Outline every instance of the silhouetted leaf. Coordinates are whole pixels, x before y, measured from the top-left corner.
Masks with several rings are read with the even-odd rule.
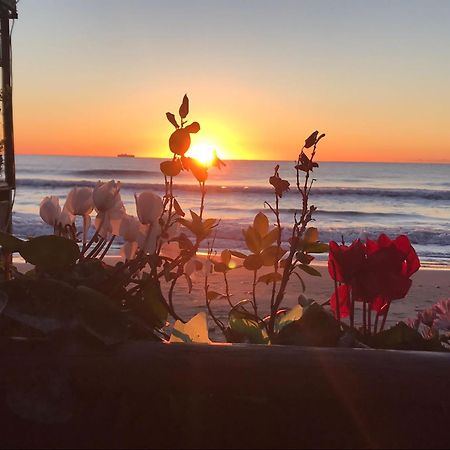
[[[230,264],[232,254],[231,254],[230,250],[226,249],[221,252],[221,259],[222,263],[223,263],[228,266],[229,262]]]
[[[179,126],[173,113],[168,112],[167,111],[166,116],[169,121],[174,127],[178,129],[179,127]]]
[[[0,245],[5,252],[11,253],[18,252],[22,246],[22,244],[25,242],[8,233],[2,232],[0,230]]]
[[[263,237],[261,244],[261,248],[266,248],[273,244],[277,240],[279,235],[279,231],[278,227],[277,227],[273,229]]]
[[[83,286],[77,286],[78,296],[78,303],[79,319],[85,330],[98,339],[106,345],[112,345],[120,343],[126,340],[128,335],[127,324],[124,316],[118,308],[116,308],[110,299],[101,293],[93,289]]]
[[[281,179],[279,176],[271,176],[269,179],[270,184],[275,188],[276,195],[281,198],[282,198],[283,193],[287,192],[289,189],[290,183],[286,180]]]
[[[328,253],[329,249],[329,245],[325,243],[317,242],[314,243],[306,244],[304,248],[309,253]]]
[[[279,248],[275,245],[274,245],[263,250],[261,254],[262,261],[265,266],[272,266],[286,253],[284,249]]]
[[[258,283],[261,282],[265,283],[267,285],[271,283],[281,281],[282,277],[282,275],[281,274],[277,272],[272,272],[274,273],[270,273],[260,276],[257,281]]]
[[[175,211],[176,212],[178,216],[183,217],[185,216],[185,214],[180,205],[179,206],[179,202],[174,198],[173,200],[173,204]]]
[[[169,147],[171,151],[175,154],[183,156],[186,153],[190,146],[191,142],[190,134],[184,129],[181,128],[174,131],[171,135],[169,139]]]
[[[298,266],[299,268],[310,275],[315,276],[321,277],[321,273],[317,270],[310,266],[305,264],[302,264]]]
[[[246,269],[249,270],[253,271],[258,270],[263,266],[263,261],[260,255],[250,255],[245,258],[245,259],[243,264]]]
[[[171,160],[162,162],[160,165],[161,172],[165,175],[170,177],[174,177],[178,175],[181,171],[182,167],[181,162],[179,159],[174,159],[176,160]]]
[[[309,148],[315,144],[316,144],[317,140],[318,132],[316,129],[305,141],[305,145],[304,146],[305,148]]]
[[[307,243],[313,243],[318,241],[319,239],[319,233],[317,228],[313,227],[309,227],[306,231],[304,237],[304,241]]]
[[[48,236],[39,236],[31,239],[25,242],[21,245],[20,252],[21,256],[28,262],[34,265],[47,269],[55,269],[64,268],[74,264],[79,257],[80,253],[78,245],[73,241],[59,236],[50,235]]]
[[[190,165],[190,169],[195,178],[200,182],[204,182],[206,181],[208,177],[208,173],[207,168],[198,162],[194,160],[191,159]]]
[[[234,256],[241,259],[245,259],[247,255],[244,254],[244,253],[237,251],[231,250],[230,252],[232,256]]]
[[[313,171],[314,168],[319,167],[318,163],[314,162],[313,163],[303,151],[300,155],[299,162],[295,167],[296,170],[300,170],[306,172]]]
[[[182,119],[186,118],[189,112],[189,100],[186,94],[185,94],[183,98],[182,103],[179,109],[179,114]]]
[[[207,295],[207,297],[208,301],[212,301],[221,297],[224,297],[224,295],[217,292],[216,291],[212,291],[208,290]]]
[[[200,131],[200,125],[198,122],[194,122],[188,125],[184,128],[188,133],[194,133],[194,134]]]

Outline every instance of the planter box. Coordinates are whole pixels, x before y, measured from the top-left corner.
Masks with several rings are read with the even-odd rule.
[[[0,380],[1,447],[55,447],[112,448],[125,447],[242,448],[381,447],[385,448],[450,447],[450,354],[434,353],[341,349],[232,345],[171,345],[137,342],[106,349],[96,347],[44,342],[21,342],[2,340],[0,344],[1,365]]]

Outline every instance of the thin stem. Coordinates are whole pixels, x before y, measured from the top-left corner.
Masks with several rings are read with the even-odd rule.
[[[391,303],[390,299],[389,301],[388,299],[387,304],[386,311],[385,311],[382,322],[380,329],[380,332],[384,330],[385,324],[387,319],[387,315],[388,315]]]
[[[108,243],[106,247],[100,257],[100,260],[104,260],[103,259],[109,250],[116,237],[115,235],[112,235],[112,237]]]
[[[363,334],[366,335],[367,328],[366,327],[366,301],[364,298],[363,303]]]
[[[225,286],[225,290],[226,298],[231,308],[234,308],[234,306],[232,302],[231,301],[230,295],[229,286],[228,280],[226,272],[223,272],[224,282]]]
[[[204,208],[204,203],[206,192],[205,186],[205,182],[204,181],[199,183],[201,191],[201,198],[200,213],[199,215],[201,219],[202,219]]]
[[[256,293],[257,275],[257,270],[254,270],[253,273],[253,278],[252,293],[253,305],[255,316],[258,317],[258,311],[256,299]]]
[[[339,323],[341,319],[340,310],[340,306],[339,291],[338,284],[336,279],[337,277],[337,273],[335,264],[332,260],[332,264],[334,276],[334,283],[336,302],[336,319],[337,319]]]
[[[353,328],[354,328],[354,315],[355,301],[353,291],[353,287],[350,292],[351,303],[350,320],[350,327]]]

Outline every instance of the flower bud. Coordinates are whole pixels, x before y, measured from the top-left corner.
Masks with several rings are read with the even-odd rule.
[[[47,196],[41,201],[40,206],[40,215],[43,221],[51,226],[55,226],[58,221],[61,214],[61,208],[59,204],[59,198],[55,196]]]
[[[143,225],[155,223],[161,215],[163,211],[163,203],[160,197],[151,191],[145,191],[139,194],[135,194],[136,208],[139,220]]]

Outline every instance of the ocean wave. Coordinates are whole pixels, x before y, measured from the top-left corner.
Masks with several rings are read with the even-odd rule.
[[[161,175],[161,172],[157,171],[142,170],[128,169],[89,169],[87,170],[75,170],[66,172],[72,175],[85,176],[89,176],[99,178],[99,179],[112,178],[118,179],[119,178],[138,177],[142,177],[156,175]]]
[[[311,197],[322,196],[335,196],[340,197],[347,196],[352,197],[385,198],[435,200],[450,200],[450,190],[414,189],[389,189],[346,187],[315,187],[311,193]],[[95,186],[95,182],[91,180],[62,180],[19,178],[17,182],[18,187],[47,188],[58,188],[80,186]],[[207,185],[208,192],[225,194],[230,193],[262,194],[269,195],[273,194],[273,190],[269,187],[259,186],[231,185]],[[156,189],[160,190],[164,188],[164,183],[123,182],[122,185],[122,190],[133,190],[138,191],[148,189]],[[175,191],[198,191],[198,185],[196,184],[175,184]],[[287,193],[289,197],[297,193],[293,190]]]

